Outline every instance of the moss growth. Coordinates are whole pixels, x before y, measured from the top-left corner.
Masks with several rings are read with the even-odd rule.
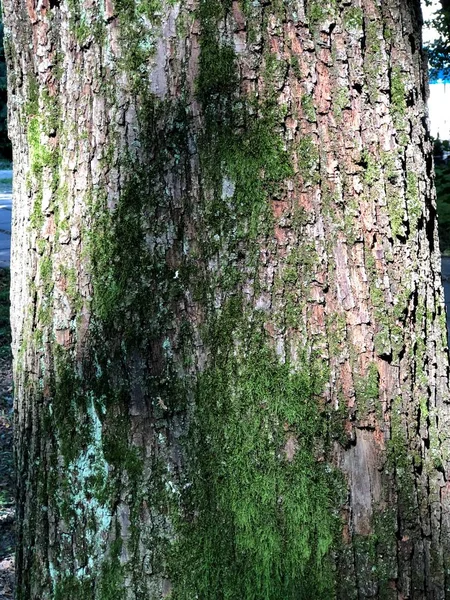
[[[37,177],[41,175],[43,167],[50,164],[52,155],[48,148],[41,142],[41,121],[39,117],[32,117],[29,122],[28,127],[27,135],[30,152],[30,168],[33,175]]]
[[[95,10],[90,10],[86,8],[80,0],[68,0],[69,16],[69,25],[71,32],[80,46],[83,47],[93,40],[97,43],[101,44],[104,39],[104,12],[103,8]]]
[[[51,383],[45,398],[46,409],[44,425],[46,431],[52,432],[58,451],[58,461],[50,472],[54,480],[43,503],[51,502],[53,511],[72,531],[76,531],[82,522],[83,544],[77,548],[76,560],[77,568],[68,577],[64,554],[56,554],[50,567],[55,597],[74,600],[84,593],[82,597],[108,600],[113,597],[119,597],[123,586],[118,580],[123,581],[122,570],[118,562],[117,544],[113,544],[109,554],[105,557],[108,536],[111,528],[118,484],[122,472],[107,453],[108,441],[106,410],[117,400],[100,395],[101,385],[97,385],[98,396],[94,395],[92,379],[83,377],[76,371],[70,353],[60,347],[54,347],[54,370],[46,375]],[[132,450],[128,445],[121,458],[120,466],[125,463]],[[36,389],[35,393],[38,397],[42,392]],[[122,431],[118,425],[113,431]],[[63,459],[65,468],[60,468]],[[56,454],[51,456],[56,461]]]
[[[406,97],[405,77],[400,68],[396,66],[392,70],[390,80],[391,104],[391,113],[392,111],[394,125],[397,131],[398,141],[399,145],[403,147],[408,143],[408,137],[406,133],[406,114],[407,110]]]
[[[120,61],[120,67],[129,79],[132,91],[137,94],[141,94],[148,87],[149,73],[151,66],[151,60],[156,50],[156,38],[155,31],[158,31],[162,23],[162,18],[168,6],[175,5],[177,0],[133,0],[116,0],[115,5],[120,24],[120,33],[122,40],[123,55]],[[91,23],[95,18],[95,12],[91,16]],[[100,29],[100,36],[105,35]]]
[[[321,2],[318,0],[310,0],[307,4],[307,15],[309,26],[315,30],[320,24],[329,19],[335,18],[337,5],[337,0],[330,0],[326,3]]]
[[[379,92],[379,87],[380,71],[382,67],[381,52],[381,45],[383,38],[382,32],[377,21],[368,21],[365,28],[366,38],[366,50],[364,62],[364,69],[366,77],[366,82],[369,93],[370,100],[372,104],[377,103]]]
[[[360,7],[350,7],[345,10],[343,17],[344,28],[352,32],[355,31],[359,31],[362,29],[364,20],[363,11]]]
[[[404,220],[405,214],[405,209],[401,197],[397,195],[392,195],[388,200],[388,210],[391,228],[392,233],[394,237],[404,237],[406,232]]]
[[[124,600],[126,592],[124,586],[124,570],[120,562],[120,556],[122,548],[122,542],[118,537],[113,543],[110,549],[109,556],[102,565],[101,570],[101,574],[99,580],[99,591],[96,597],[99,600]]]
[[[333,113],[335,118],[339,123],[342,118],[342,113],[344,109],[349,107],[350,101],[350,94],[348,88],[340,88],[333,94]]]
[[[400,118],[405,116],[406,112],[406,93],[403,75],[399,67],[395,66],[392,70],[391,75],[391,97],[392,109],[396,117]]]
[[[389,509],[382,509],[376,508],[373,517],[373,533],[367,536],[355,536],[355,550],[357,574],[358,580],[362,582],[366,589],[370,587],[377,590],[377,597],[381,600],[394,600],[396,593],[392,588],[392,582],[397,576],[397,540],[396,536],[397,528],[397,512],[395,508]]]
[[[334,585],[329,556],[339,524],[337,507],[342,500],[337,475],[327,464],[318,462],[323,451],[321,444],[326,437],[327,424],[318,408],[316,395],[321,393],[323,382],[312,361],[306,358],[301,366],[280,363],[257,323],[247,323],[238,299],[233,299],[213,324],[210,331],[211,341],[216,348],[214,363],[199,377],[194,421],[189,442],[191,478],[187,494],[192,520],[181,524],[182,537],[174,549],[177,568],[173,598],[179,600],[197,596],[206,599],[238,598],[255,599],[318,598],[332,598]]]
[[[82,310],[83,301],[80,295],[78,287],[78,274],[75,268],[64,265],[59,265],[59,277],[62,281],[62,287],[64,288],[66,296],[77,314]]]
[[[200,0],[198,14],[202,29],[202,35],[200,39],[201,49],[199,64],[199,74],[197,82],[197,95],[204,106],[211,106],[218,101],[220,110],[227,109],[237,86],[238,82],[234,49],[230,41],[222,39],[217,35],[219,22],[230,7],[230,3],[213,0],[208,1]],[[228,106],[223,106],[221,102],[225,102]]]
[[[54,600],[76,600],[82,598],[89,598],[93,597],[93,582],[89,580],[80,581],[76,576],[67,576],[57,583],[53,593]]]
[[[340,500],[335,472],[323,460],[328,418],[321,414],[316,397],[323,387],[323,368],[306,358],[298,364],[280,363],[260,322],[250,322],[240,295],[242,265],[257,267],[251,248],[253,240],[272,232],[270,202],[282,189],[282,182],[293,174],[289,153],[277,132],[282,120],[272,82],[279,76],[275,57],[264,54],[265,89],[259,98],[237,99],[236,59],[231,44],[217,30],[229,7],[228,3],[202,1],[198,10],[202,29],[200,73],[196,89],[205,117],[204,135],[199,138],[200,161],[206,184],[201,216],[208,240],[200,240],[202,258],[218,257],[225,247],[228,256],[241,254],[240,263],[227,264],[201,282],[204,291],[198,296],[209,312],[203,338],[212,359],[198,379],[190,434],[185,446],[189,459],[188,475],[177,500],[182,508],[176,528],[179,536],[172,549],[170,565],[173,599],[202,598],[252,598],[265,599],[307,597],[313,592],[317,598],[332,598],[334,584],[330,554],[339,525],[337,510]],[[284,286],[296,287],[303,258],[293,254],[283,267],[282,281]],[[214,309],[210,290],[222,289],[230,277],[237,289],[226,295],[220,310]],[[312,139],[305,143],[303,162],[311,161]],[[308,177],[318,161],[317,149],[313,166],[310,162],[305,167]]]
[[[379,180],[381,173],[379,165],[377,164],[372,155],[368,150],[363,150],[361,157],[361,162],[364,168],[364,180],[370,187]]]
[[[27,123],[27,139],[29,150],[29,163],[30,169],[27,180],[27,186],[34,191],[34,201],[32,213],[30,217],[30,226],[39,234],[44,224],[45,218],[42,207],[44,185],[50,189],[52,193],[56,192],[59,184],[59,152],[57,148],[52,148],[48,142],[48,136],[54,134],[59,118],[59,112],[57,99],[46,92],[39,93],[38,85],[36,79],[30,79],[28,85],[28,101],[25,108],[28,116]],[[48,175],[49,181],[44,177],[44,169],[47,169]],[[53,205],[49,210],[55,210]],[[38,234],[38,243],[41,241]]]
[[[154,518],[151,544],[167,550],[165,515],[169,506],[180,536],[171,565],[174,584],[173,598],[246,598],[251,599],[332,598],[334,583],[330,556],[339,526],[338,510],[343,485],[325,460],[328,422],[317,397],[323,388],[324,366],[306,356],[298,364],[280,363],[259,322],[249,325],[239,291],[246,277],[257,272],[258,262],[255,240],[272,233],[271,201],[283,193],[283,182],[293,175],[291,152],[281,137],[284,117],[279,107],[273,82],[279,77],[279,65],[271,53],[264,53],[264,85],[259,98],[239,98],[235,51],[219,27],[232,3],[201,0],[197,12],[202,26],[200,69],[196,92],[203,109],[205,130],[197,139],[203,180],[201,202],[195,217],[204,236],[197,241],[202,263],[182,248],[184,220],[175,216],[174,199],[167,187],[167,172],[177,181],[188,181],[192,130],[183,93],[178,102],[159,102],[152,98],[145,81],[153,46],[150,35],[138,35],[146,18],[159,25],[158,2],[116,3],[124,35],[130,36],[122,67],[137,75],[131,79],[137,97],[141,147],[138,161],[133,149],[117,160],[128,177],[113,211],[101,191],[93,193],[90,203],[91,232],[82,232],[86,251],[92,262],[93,291],[88,358],[77,364],[71,351],[55,348],[36,397],[45,398],[47,427],[65,467],[64,479],[51,494],[60,516],[83,538],[75,560],[93,560],[92,570],[58,581],[54,592],[61,597],[94,597],[91,585],[95,575],[97,600],[121,596],[124,576],[137,590],[143,565],[120,565],[120,545],[116,545],[105,559],[106,538],[111,539],[111,516],[124,495],[129,493],[131,535],[127,551],[140,553],[143,500],[162,514]],[[192,480],[181,483],[166,470],[164,441],[160,441],[151,474],[155,497],[145,490],[142,454],[131,444],[129,412],[133,396],[132,386],[136,386],[161,430],[195,403],[189,450]],[[206,321],[203,341],[213,357],[195,385],[189,372],[196,358],[191,347],[192,330],[176,319],[186,291],[197,287]],[[58,157],[47,153],[46,138],[58,120],[47,124],[32,118],[28,138],[33,149],[33,186],[42,187],[42,171]],[[39,245],[41,283],[49,294],[54,273],[65,279],[66,293],[77,311],[81,308],[74,272],[49,262],[47,244]],[[313,140],[307,138],[300,150],[305,177],[316,181],[319,156]],[[300,252],[285,261],[283,277],[285,287],[297,287],[298,272],[310,264]],[[168,567],[160,555],[151,566],[155,581]],[[217,288],[225,292],[221,311],[214,305],[212,295]],[[203,264],[216,257],[219,267],[205,274]],[[130,370],[143,356],[147,361],[141,375]],[[36,204],[36,226],[42,221],[42,202]],[[192,210],[188,198],[182,198],[182,210]],[[66,193],[55,180],[52,192]],[[77,34],[80,44],[86,36],[81,29]],[[298,307],[298,298],[291,298],[290,307]]]
[[[305,93],[302,96],[301,102],[302,108],[307,119],[311,122],[315,122],[317,117],[316,116],[316,112],[315,110],[313,97],[310,95]]]
[[[306,243],[291,249],[287,256],[281,263],[281,269],[274,283],[274,288],[283,294],[283,307],[280,308],[276,317],[277,325],[282,329],[286,327],[300,330],[303,326],[303,314],[306,302],[309,297],[309,287],[314,272],[314,268],[318,262],[318,258],[316,249],[313,243]]]
[[[393,341],[394,335],[398,328],[389,305],[386,300],[385,294],[382,283],[378,277],[375,260],[370,250],[365,251],[365,263],[369,286],[369,291],[372,304],[376,331],[374,339],[375,350],[378,356],[391,356],[395,348]]]
[[[120,555],[122,544],[121,539],[116,539],[111,546],[109,554],[101,566],[99,578],[92,576],[84,577],[84,569],[80,569],[76,574],[69,575],[65,575],[57,581],[54,587],[52,596],[53,600],[79,600],[82,598],[92,598],[96,600],[121,600],[125,597],[124,576],[124,570],[120,563]],[[57,574],[53,565],[51,568],[52,575],[56,578]]]
[[[406,200],[409,219],[409,225],[412,232],[416,231],[417,229],[419,219],[423,211],[423,206],[419,194],[419,188],[417,175],[411,171],[407,171],[406,190]]]

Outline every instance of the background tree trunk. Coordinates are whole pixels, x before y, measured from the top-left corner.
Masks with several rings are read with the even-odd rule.
[[[225,0],[4,0],[9,73],[10,131],[14,147],[13,322],[15,368],[18,493],[18,600],[202,599],[440,599],[450,597],[448,366],[430,146],[426,124],[425,89],[418,0],[272,1],[263,3]]]

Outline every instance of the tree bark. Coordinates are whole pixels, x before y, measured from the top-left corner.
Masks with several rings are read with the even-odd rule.
[[[450,599],[449,464],[449,403],[447,341],[438,244],[432,157],[427,124],[425,70],[421,47],[419,0],[385,0],[232,2],[228,0],[4,0],[9,79],[10,134],[14,149],[13,318],[18,489],[18,600],[207,599]]]

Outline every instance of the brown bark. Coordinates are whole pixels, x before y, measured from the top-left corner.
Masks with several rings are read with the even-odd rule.
[[[212,0],[164,2],[5,0],[9,68],[10,128],[14,151],[13,329],[14,335],[19,526],[18,599],[243,598],[247,600],[301,598],[444,599],[449,594],[448,369],[445,315],[441,284],[430,142],[427,130],[419,3],[414,0],[249,3]]]

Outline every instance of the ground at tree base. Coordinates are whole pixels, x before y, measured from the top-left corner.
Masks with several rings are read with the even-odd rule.
[[[0,600],[11,600],[14,596],[14,548],[15,544],[14,525],[14,490],[15,484],[14,477],[12,444],[13,446],[12,375],[10,344],[9,317],[9,270],[0,269]]]

